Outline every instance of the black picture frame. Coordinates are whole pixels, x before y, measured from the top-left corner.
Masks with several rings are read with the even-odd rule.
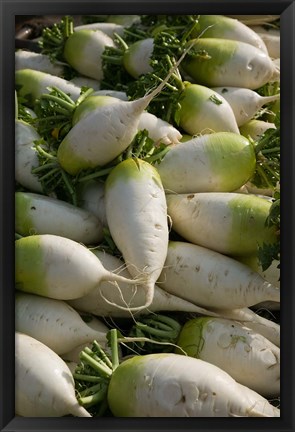
[[[294,246],[294,189],[295,179],[293,174],[295,137],[294,132],[294,88],[293,77],[294,71],[295,25],[295,6],[293,1],[252,0],[248,1],[227,0],[203,1],[153,0],[148,2],[132,0],[81,1],[77,0],[59,1],[55,0],[33,1],[0,0],[1,10],[1,76],[1,135],[0,172],[1,176],[0,241],[1,245],[0,254],[0,344],[0,430],[4,432],[21,431],[86,431],[90,430],[107,431],[174,431],[179,430],[218,431],[222,430],[245,431],[291,431],[295,429],[294,412],[294,349],[295,345],[294,332],[294,312],[295,308],[294,297],[295,282],[294,277],[295,261]],[[14,176],[14,36],[16,15],[46,15],[125,14],[148,14],[150,13],[164,14],[168,13],[181,14],[199,13],[230,14],[272,14],[281,16],[281,140],[282,144],[281,193],[281,216],[282,220],[281,245],[282,249],[281,278],[282,291],[281,340],[282,357],[281,362],[281,418],[212,418],[132,418],[128,419],[114,418],[98,418],[88,419],[67,417],[59,418],[27,418],[15,417],[14,410]]]

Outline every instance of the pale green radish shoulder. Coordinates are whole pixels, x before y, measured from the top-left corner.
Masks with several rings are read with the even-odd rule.
[[[98,286],[103,280],[116,281],[129,281],[119,275],[108,271],[104,268],[98,258],[87,248],[83,245],[70,239],[56,235],[44,234],[42,235],[33,235],[16,240],[15,245],[15,278],[16,288],[22,291],[47,297],[56,299],[65,300],[82,297]],[[139,284],[143,281],[132,279],[130,283]]]
[[[266,220],[269,214],[271,203],[263,198],[254,195],[231,192],[199,192],[201,193],[183,194],[172,194],[166,195],[168,209],[168,213],[172,220],[172,228],[179,234],[188,241],[228,255],[244,256],[257,253],[258,249],[263,243],[270,244],[275,244],[279,241],[276,226],[266,227]],[[191,224],[186,224],[189,219]]]
[[[16,232],[24,236],[35,234],[50,234],[62,236],[84,244],[98,244],[103,238],[103,229],[101,221],[91,213],[74,205],[58,199],[44,195],[27,192],[15,192],[15,203],[16,213],[15,224]]]
[[[190,139],[178,145],[170,146],[167,153],[159,163],[155,165],[159,173],[164,187],[167,193],[216,192],[230,192],[244,185],[254,174],[256,163],[256,158],[253,145],[244,137],[239,134],[231,132],[217,132],[210,134],[200,135]]]
[[[238,41],[213,38],[200,38],[195,40],[194,51],[183,61],[182,66],[184,70],[193,80],[199,84],[211,87],[226,86],[244,87],[250,89],[256,89],[271,81],[276,81],[279,76],[279,72],[274,65],[270,57],[259,49],[247,43]],[[206,56],[201,54],[206,52]],[[250,69],[247,65],[251,64]]]

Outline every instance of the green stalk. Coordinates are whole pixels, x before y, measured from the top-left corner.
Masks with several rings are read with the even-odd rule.
[[[96,361],[98,360],[93,359],[93,357],[86,353],[84,349],[80,354],[80,358],[83,362],[84,361],[96,371],[100,373],[103,377],[110,378],[112,374],[112,370],[106,365],[101,361],[101,362]]]
[[[111,350],[112,358],[113,372],[119,365],[119,360],[118,341],[118,337],[117,330],[115,329],[111,329],[110,332],[110,338]]]

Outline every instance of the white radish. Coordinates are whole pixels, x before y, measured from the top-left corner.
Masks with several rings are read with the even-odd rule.
[[[84,322],[77,311],[64,301],[44,297],[27,293],[17,292],[15,304],[15,325],[16,331],[27,334],[43,343],[59,355],[66,353],[82,343],[91,342],[96,339],[101,343],[107,344],[106,334],[109,329],[101,323],[103,327],[99,331],[95,331]]]
[[[45,54],[39,53],[23,50],[17,50],[15,53],[15,70],[26,69],[31,69],[36,70],[47,73],[53,75],[62,77],[64,73],[64,65],[56,63],[52,63],[49,57]]]
[[[123,36],[124,32],[124,26],[116,23],[108,22],[93,22],[95,23],[91,23],[82,25],[78,25],[74,27],[74,31],[87,30],[94,30],[94,31],[98,30],[102,32],[108,36],[114,39],[114,35],[117,34],[121,36]]]
[[[29,69],[24,69],[15,71],[15,82],[18,95],[24,97],[26,100],[26,104],[30,107],[34,107],[37,99],[43,94],[48,94],[50,90],[48,88],[52,87],[56,87],[58,88],[67,94],[75,101],[77,100],[81,92],[81,88],[70,82],[60,77],[43,72],[35,70]]]
[[[61,200],[43,195],[29,192],[15,192],[15,209],[16,213],[15,222],[15,228],[17,233],[23,236],[35,234],[52,234],[64,237],[86,244],[96,244],[103,240],[103,229],[102,224],[98,218],[88,211]]]
[[[264,337],[248,328],[240,322],[222,318],[202,317],[198,317],[187,321],[182,328],[179,335],[175,352],[179,354],[185,353],[189,356],[203,360],[213,364],[219,367],[230,375],[238,382],[252,389],[267,398],[276,397],[280,395],[280,349]]]
[[[178,114],[179,118],[179,126],[187,133],[191,135],[203,134],[217,132],[233,132],[239,134],[238,126],[232,109],[229,103],[223,97],[213,90],[207,87],[202,85],[185,82],[183,92],[182,90],[180,101],[180,109]]]
[[[163,270],[157,282],[160,287],[172,294],[181,297],[190,302],[203,307],[213,310],[217,308],[224,309],[237,309],[252,306],[262,301],[270,300],[275,301],[280,301],[280,290],[276,287],[267,282],[257,273],[253,271],[247,266],[227,256],[203,247],[185,242],[177,241],[170,241],[167,256]]]
[[[179,130],[167,122],[159,118],[152,114],[147,112],[143,112],[140,117],[138,126],[138,130],[142,130],[146,129],[150,138],[154,141],[155,145],[162,143],[166,144],[164,145],[178,144],[182,137],[182,135]]]
[[[213,90],[219,94],[227,100],[233,110],[237,123],[239,127],[241,126],[253,118],[253,117],[263,106],[272,102],[280,100],[280,94],[276,94],[271,96],[263,96],[259,95],[256,91],[249,89],[245,88],[231,87],[214,87]]]
[[[123,91],[119,91],[108,89],[110,90],[104,89],[102,90],[97,90],[91,94],[93,95],[91,96],[109,96],[126,101],[128,101],[128,97],[126,93]]]
[[[123,65],[127,71],[132,77],[137,79],[140,75],[148,73],[152,71],[153,69],[150,63],[151,56],[154,48],[154,42],[153,38],[146,38],[138,41],[130,45],[128,49],[124,52],[123,59]]]
[[[250,267],[253,271],[257,272],[267,281],[276,286],[280,289],[280,264],[279,260],[274,259],[271,264],[267,269],[263,270],[262,266],[257,256],[253,255],[254,256],[240,257],[235,258]]]
[[[251,26],[250,28],[258,34],[261,39],[262,39],[267,49],[268,53],[270,57],[275,59],[280,58],[280,31],[278,28],[270,26],[271,25],[265,26],[267,25],[263,26],[262,25],[258,26]]]
[[[280,19],[280,15],[271,15],[265,14],[267,15],[262,14],[264,15],[226,15],[228,16],[237,19],[241,22],[249,26],[258,25],[263,25],[267,23],[271,23],[279,19]]]
[[[226,372],[214,365],[199,359],[172,353],[164,354],[160,353],[141,356],[135,356],[121,363],[112,374],[108,390],[108,403],[113,414],[117,417],[276,417],[280,416],[280,410],[272,405],[263,397],[249,388],[238,383]]]
[[[254,195],[229,192],[199,192],[201,193],[183,194],[176,195],[172,194],[166,195],[168,209],[168,213],[172,220],[172,228],[187,241],[216,251],[227,255],[240,256],[244,256],[257,253],[259,245],[261,247],[263,243],[270,244],[276,244],[278,240],[277,230],[275,226],[269,227],[265,225],[266,220],[269,214],[271,203],[263,198]]]
[[[134,278],[144,274],[146,278],[146,302],[143,307],[147,308],[152,303],[155,283],[162,270],[167,254],[169,230],[168,225],[166,198],[159,174],[153,166],[140,159],[126,159],[113,169],[106,180],[105,197],[106,214],[110,233],[117,247],[121,252],[130,273]]]
[[[74,31],[67,39],[64,46],[63,55],[66,61],[78,72],[82,75],[96,80],[101,81],[103,77],[102,58],[102,53],[106,47],[114,47],[113,39],[103,32],[99,30],[84,30]]]
[[[33,126],[21,120],[15,120],[15,180],[21,185],[29,190],[42,193],[43,191],[42,185],[37,176],[32,173],[32,169],[39,166],[38,153],[34,146],[34,141],[39,141],[41,137]]]
[[[276,127],[274,123],[262,120],[256,119],[251,119],[240,127],[240,134],[255,141],[259,139],[268,129],[276,129]]]
[[[191,47],[190,45],[171,69],[167,76],[159,85],[156,89],[139,99],[132,101],[122,101],[95,109],[73,127],[60,144],[58,149],[57,156],[60,164],[64,170],[71,174],[77,174],[80,170],[104,165],[110,162],[125,150],[132,141],[138,130],[138,126],[141,115],[153,99],[164,87]]]
[[[101,316],[117,318],[130,318],[130,313],[128,308],[137,308],[144,303],[144,293],[142,289],[137,289],[133,286],[127,283],[123,282],[118,283],[120,291],[114,290],[108,281],[101,283],[99,286],[83,297],[67,301],[71,306],[80,311],[92,314],[96,316]],[[207,310],[182,299],[180,296],[172,295],[155,284],[153,300],[151,304],[148,308],[139,310],[131,314],[137,316],[147,314],[151,312],[169,311],[188,312],[210,316],[217,316],[214,312]],[[118,258],[98,249],[92,249],[92,251],[99,259],[102,264],[107,270],[112,271],[122,267],[124,263]],[[120,274],[130,280],[131,276],[125,267],[120,272]],[[113,304],[121,306],[121,309],[113,305]]]
[[[108,271],[104,268],[99,260],[91,251],[81,244],[72,240],[59,236],[47,234],[19,238],[15,243],[15,274],[16,288],[22,291],[47,297],[63,300],[67,300],[81,297],[97,287],[104,280],[116,282],[122,281],[137,284],[138,280],[129,280],[119,275]]]
[[[107,222],[105,209],[104,196],[104,183],[99,181],[93,180],[89,181],[81,184],[77,191],[78,197],[78,202],[80,207],[94,214],[101,222],[103,227],[107,227]]]
[[[145,111],[140,116],[137,130],[147,130],[150,138],[154,141],[156,145],[162,142],[167,145],[179,142],[182,136],[180,132],[173,126],[167,122],[159,118],[152,114]],[[84,100],[75,110],[71,124],[75,125],[97,108],[100,107],[115,103],[119,103],[122,101],[128,100],[128,98],[121,94],[123,92],[102,91],[98,91],[93,93]]]
[[[212,87],[226,86],[241,87],[252,89],[257,89],[267,83],[272,81],[276,81],[279,76],[279,72],[268,55],[259,49],[247,43],[237,41],[214,38],[201,38],[195,39],[194,52],[183,61],[182,67],[187,74],[197,83],[205,86]]]
[[[280,325],[273,321],[263,317],[258,314],[251,309],[247,308],[242,308],[244,309],[230,310],[229,309],[223,310],[219,309],[215,311],[222,317],[240,321],[246,326],[256,332],[261,334],[277,346],[280,347]]]
[[[179,193],[202,192],[230,192],[244,185],[254,174],[256,163],[256,159],[253,145],[244,137],[238,134],[231,132],[217,132],[212,134],[200,135],[178,145],[174,145],[169,147],[168,151],[162,159],[156,166],[161,178],[164,187],[167,193],[172,192]]]
[[[73,377],[71,372],[67,365],[60,357],[44,344],[29,336],[16,331],[15,340],[15,411],[16,415],[26,417],[60,417],[71,414],[77,417],[92,417],[78,402],[75,395],[75,386]]]

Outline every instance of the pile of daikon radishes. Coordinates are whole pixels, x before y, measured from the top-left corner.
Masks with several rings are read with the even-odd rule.
[[[44,30],[37,39],[39,49],[35,53],[24,49],[15,51],[15,182],[15,296],[16,355],[15,415],[27,417],[99,416],[134,417],[280,417],[280,26],[279,16],[166,15],[82,16],[82,25],[76,25],[69,15]]]

